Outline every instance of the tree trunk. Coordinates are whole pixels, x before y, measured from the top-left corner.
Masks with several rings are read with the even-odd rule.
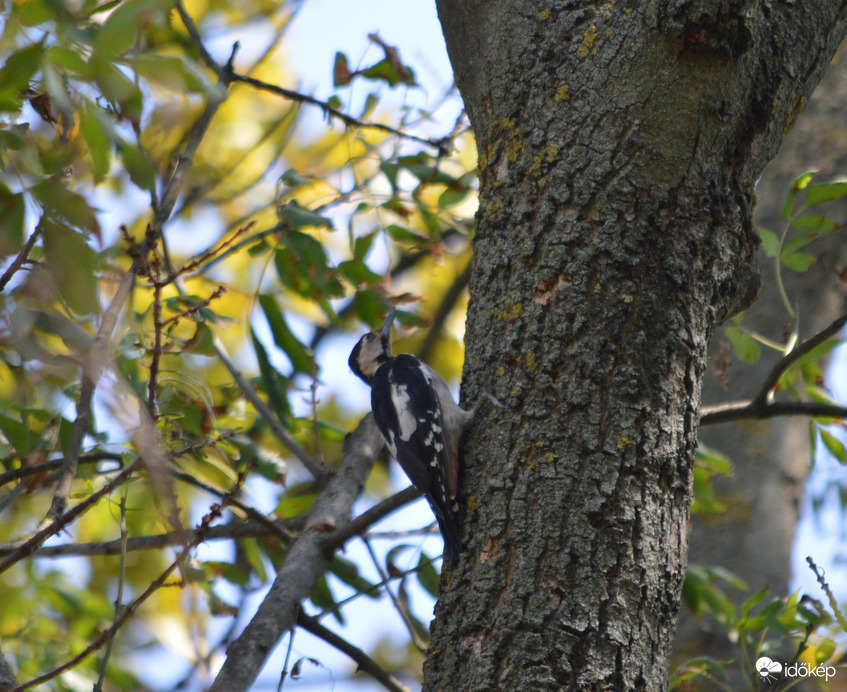
[[[466,550],[459,565],[444,581],[425,672],[424,689],[648,689],[665,689],[685,561],[691,467],[708,339],[721,319],[751,302],[757,287],[750,199],[753,183],[844,34],[847,11],[842,2],[779,4],[702,2],[648,3],[641,7],[583,4],[545,6],[518,0],[438,0],[450,57],[479,143],[480,196],[462,393],[473,400],[483,388],[495,393],[509,409],[485,409],[467,440],[463,484]]]

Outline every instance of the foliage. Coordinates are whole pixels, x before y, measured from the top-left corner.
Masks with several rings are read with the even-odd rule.
[[[678,666],[672,675],[671,690],[701,689],[696,683],[705,680],[708,688],[739,692],[726,683],[728,670],[740,666],[749,682],[748,689],[752,692],[762,689],[786,690],[802,682],[804,678],[829,681],[841,667],[842,652],[837,649],[837,640],[843,636],[845,621],[820,568],[808,557],[809,564],[829,600],[829,609],[818,599],[796,593],[786,597],[773,597],[766,588],[752,595],[739,604],[725,592],[724,584],[737,590],[747,591],[747,585],[726,570],[694,564],[689,564],[683,589],[683,599],[696,617],[712,616],[737,651],[736,659],[720,661],[704,658],[693,659]],[[766,675],[760,664],[763,657],[778,663]]]
[[[193,643],[185,660],[198,677],[227,641],[205,641],[211,618],[237,614],[239,598],[272,579],[329,473],[341,460],[344,435],[356,421],[328,385],[356,335],[395,305],[404,330],[415,327],[440,349],[432,355],[447,374],[457,374],[461,349],[444,321],[463,296],[449,285],[467,264],[475,184],[472,136],[460,125],[445,139],[425,136],[429,111],[380,105],[392,90],[417,88],[414,73],[391,44],[371,35],[386,57],[369,67],[334,74],[338,92],[325,101],[288,89],[283,37],[299,3],[176,3],[172,0],[61,3],[36,0],[6,4],[0,53],[0,228],[2,340],[0,351],[0,445],[4,554],[0,641],[21,682],[57,669],[97,640],[97,648],[49,684],[66,690],[86,680],[115,690],[141,687],[132,653],[140,647],[169,647],[174,638]],[[346,622],[341,596],[378,598],[381,590],[361,572],[382,573],[419,638],[427,636],[426,620],[412,614],[406,584],[412,573],[433,596],[438,578],[430,559],[418,551],[409,574],[389,557],[374,554],[378,570],[338,556],[311,594],[308,610]],[[242,522],[253,532],[226,551],[198,551],[222,508],[226,525]],[[34,560],[14,549],[24,540],[33,551],[58,532],[63,555],[97,553],[86,559],[82,573],[45,557]],[[233,39],[229,62],[211,57],[208,38],[222,25]],[[380,465],[367,486],[372,504],[391,491]],[[125,627],[116,627],[130,605],[171,568],[176,571],[147,595]],[[274,37],[258,50],[254,44],[256,19],[273,28]],[[358,84],[371,89],[361,114],[350,114]],[[138,539],[159,536],[158,549],[140,551]],[[255,495],[272,511],[266,518],[250,508]],[[71,521],[68,513],[88,498],[90,505]],[[250,393],[268,408],[256,412]],[[310,475],[298,462],[311,458]]]

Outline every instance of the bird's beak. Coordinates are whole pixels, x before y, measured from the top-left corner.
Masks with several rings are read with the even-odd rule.
[[[391,328],[393,323],[396,311],[393,307],[387,315],[380,329],[380,335],[390,337]]]

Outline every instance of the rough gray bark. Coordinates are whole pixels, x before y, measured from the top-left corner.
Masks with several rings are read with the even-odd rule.
[[[717,480],[715,490],[730,509],[723,515],[697,518],[692,524],[689,549],[690,561],[724,566],[739,576],[750,586],[750,593],[737,593],[739,601],[769,585],[774,596],[787,593],[791,575],[790,552],[802,496],[802,483],[808,468],[808,419],[785,419],[774,421],[732,423],[700,431],[699,440],[726,453],[735,462],[733,478]],[[847,173],[847,126],[842,115],[847,107],[847,50],[843,44],[799,119],[786,138],[777,157],[767,166],[757,187],[756,224],[778,232],[784,223],[778,214],[791,181],[806,170],[820,169],[820,181]],[[805,274],[785,273],[787,293],[800,305],[801,337],[807,337],[833,321],[844,310],[845,286],[838,282],[837,271],[847,263],[847,249],[840,235],[825,237],[809,248],[820,260]],[[757,366],[734,363],[728,374],[730,389],[726,390],[714,375],[704,379],[703,404],[750,398],[780,354],[765,351]],[[706,655],[719,659],[733,658],[735,650],[722,629],[709,620],[696,622],[683,611],[676,641],[681,658]],[[764,288],[748,316],[755,329],[780,342],[787,316],[775,286],[773,259],[760,256]],[[843,204],[837,220],[847,222],[847,209]],[[731,687],[739,688],[740,679],[730,680]]]
[[[438,0],[439,12],[455,74],[477,137],[480,168],[480,203],[466,337],[465,396],[487,388],[508,404],[508,411],[486,409],[467,440],[464,477],[466,554],[444,582],[425,671],[424,689],[664,690],[685,563],[691,465],[708,339],[722,318],[748,304],[757,289],[750,198],[753,183],[845,33],[846,3],[654,2],[635,7],[571,2],[541,6],[525,0]]]

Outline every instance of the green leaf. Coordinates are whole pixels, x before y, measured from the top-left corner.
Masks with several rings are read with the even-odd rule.
[[[833,435],[824,429],[820,429],[821,438],[825,446],[834,457],[842,464],[847,464],[847,449],[841,441]]]
[[[438,597],[439,576],[433,564],[432,559],[422,553],[418,563],[416,575],[420,584],[428,593],[434,597]]]
[[[328,265],[326,254],[320,242],[307,234],[292,230],[284,235],[284,246],[277,249],[274,260],[278,275],[283,284],[305,298],[316,300],[329,317],[333,318],[334,312],[326,299],[330,297],[340,297],[344,295],[344,289],[333,268]]]
[[[253,330],[251,328],[251,338],[258,363],[261,377],[270,406],[280,421],[285,426],[290,418],[290,407],[285,393],[287,389],[287,380],[272,366],[265,349]]]
[[[847,195],[847,181],[843,180],[831,181],[833,182],[812,185],[808,185],[804,207],[810,207],[815,205],[837,200]]]
[[[442,210],[448,207],[457,205],[464,201],[470,193],[470,189],[468,187],[453,185],[449,185],[440,196],[438,202],[438,209]]]
[[[193,64],[182,59],[167,56],[146,54],[140,54],[126,61],[140,76],[171,91],[178,93],[187,92],[205,94],[211,90],[211,85],[204,79],[202,74],[193,68]]]
[[[130,144],[119,139],[117,143],[118,150],[122,158],[124,165],[132,180],[139,188],[146,190],[153,190],[156,183],[155,172],[151,164],[144,153],[140,150],[138,146]]]
[[[13,193],[0,181],[0,257],[4,257],[18,252],[23,247],[23,230],[25,211],[25,202],[22,193]]]
[[[749,363],[754,364],[758,362],[761,352],[760,346],[752,336],[739,327],[735,326],[728,326],[724,328],[727,337],[732,344],[740,360]]]
[[[369,93],[362,111],[359,118],[364,120],[370,118],[379,102],[379,96],[375,93]]]
[[[114,105],[120,116],[126,117],[136,123],[140,121],[143,103],[143,97],[138,87],[116,68],[114,64],[98,55],[94,55],[91,59],[91,64],[96,82],[105,98]]]
[[[182,352],[211,357],[217,356],[214,341],[214,334],[209,326],[202,322],[197,322],[194,335],[186,341]]]
[[[302,515],[309,511],[312,507],[317,496],[316,490],[314,485],[310,483],[305,483],[290,487],[282,497],[275,508],[275,514],[281,518],[287,518]]]
[[[804,247],[819,237],[821,237],[815,233],[808,233],[792,238],[783,245],[783,252],[786,254],[790,254],[803,247]]]
[[[0,430],[13,447],[19,456],[24,456],[30,451],[31,445],[30,436],[28,428],[21,422],[4,415],[0,413]]]
[[[336,555],[333,560],[329,570],[339,579],[359,592],[373,599],[379,600],[381,597],[379,589],[374,584],[360,576],[358,566],[352,561],[340,556]]]
[[[380,319],[390,308],[384,297],[377,291],[366,289],[360,289],[355,293],[353,304],[357,317],[365,324],[376,324]]]
[[[51,63],[60,69],[61,71],[73,73],[78,77],[83,79],[87,79],[89,74],[89,67],[87,62],[83,59],[79,53],[65,46],[59,45],[54,45],[47,48],[47,57]]]
[[[96,255],[80,234],[43,217],[40,224],[44,246],[46,264],[61,296],[71,310],[80,315],[93,313],[99,311],[96,270]]]
[[[249,574],[241,568],[234,564],[222,561],[204,561],[202,565],[205,575],[209,578],[213,578],[220,577],[237,586],[246,586],[249,581]]]
[[[783,252],[780,256],[781,261],[787,268],[800,273],[807,271],[815,261],[814,256],[806,253],[794,252]]]
[[[97,33],[94,44],[94,50],[101,56],[107,59],[126,53],[133,45],[139,32],[150,19],[153,13],[164,10],[169,10],[174,4],[172,0],[129,0],[123,2],[110,14]]]
[[[295,229],[310,227],[322,227],[334,230],[332,219],[323,216],[299,205],[296,201],[292,201],[280,207],[279,212],[280,218],[288,223],[290,228]]]
[[[365,285],[372,286],[382,284],[384,279],[381,275],[374,273],[363,261],[344,261],[338,265],[337,269],[339,273],[351,283],[356,286]]]
[[[259,295],[259,302],[270,327],[276,345],[288,356],[294,372],[301,372],[312,375],[314,368],[313,354],[297,339],[288,326],[273,296],[267,295]]]
[[[360,71],[358,74],[368,79],[387,82],[389,86],[393,87],[401,83],[416,87],[416,83],[413,71],[406,66],[402,74],[392,62],[387,59],[383,60],[370,67]]]
[[[757,228],[757,232],[762,242],[762,247],[768,257],[776,257],[779,250],[779,237],[773,232],[763,228]]]
[[[301,174],[296,169],[290,168],[280,177],[281,181],[290,187],[296,187],[310,184],[310,180]]]
[[[829,233],[838,230],[839,226],[834,220],[822,215],[804,215],[791,220],[791,225],[798,230],[803,231],[813,231],[818,234],[825,233]]]
[[[31,190],[33,195],[43,208],[47,216],[55,223],[64,223],[81,231],[94,233],[99,239],[101,229],[95,213],[85,198],[72,192],[64,187],[60,181],[55,179],[48,179],[37,184]]]
[[[91,160],[92,174],[96,183],[101,181],[108,172],[110,163],[112,143],[106,127],[99,117],[95,106],[86,100],[79,111],[81,130],[88,149]]]
[[[429,239],[411,232],[409,229],[395,224],[391,224],[385,227],[385,231],[394,241],[402,243],[409,243],[418,246],[424,246],[429,245]]]
[[[743,602],[740,607],[740,616],[745,619],[749,614],[751,610],[761,603],[768,595],[770,587],[766,587]]]
[[[732,473],[732,462],[727,456],[715,449],[701,443],[699,443],[695,453],[695,464],[709,471],[711,475],[717,475],[730,476]]]
[[[376,230],[372,232],[356,238],[354,244],[354,250],[353,255],[355,260],[363,260],[368,253],[377,235]]]
[[[793,181],[790,188],[795,191],[805,190],[818,171],[813,169],[812,171],[808,171],[802,174]]]
[[[335,608],[336,602],[330,589],[325,575],[322,575],[317,581],[313,587],[309,595],[310,599],[316,606],[322,610],[328,610],[332,609],[332,614],[340,624],[344,624],[343,616],[338,608]]]
[[[792,215],[796,199],[796,193],[790,188],[785,197],[780,212],[780,216],[784,219],[788,220]]]
[[[29,87],[31,81],[39,69],[44,49],[41,42],[24,48],[9,55],[0,71],[0,111],[16,112],[21,109],[22,101],[21,96]]]

